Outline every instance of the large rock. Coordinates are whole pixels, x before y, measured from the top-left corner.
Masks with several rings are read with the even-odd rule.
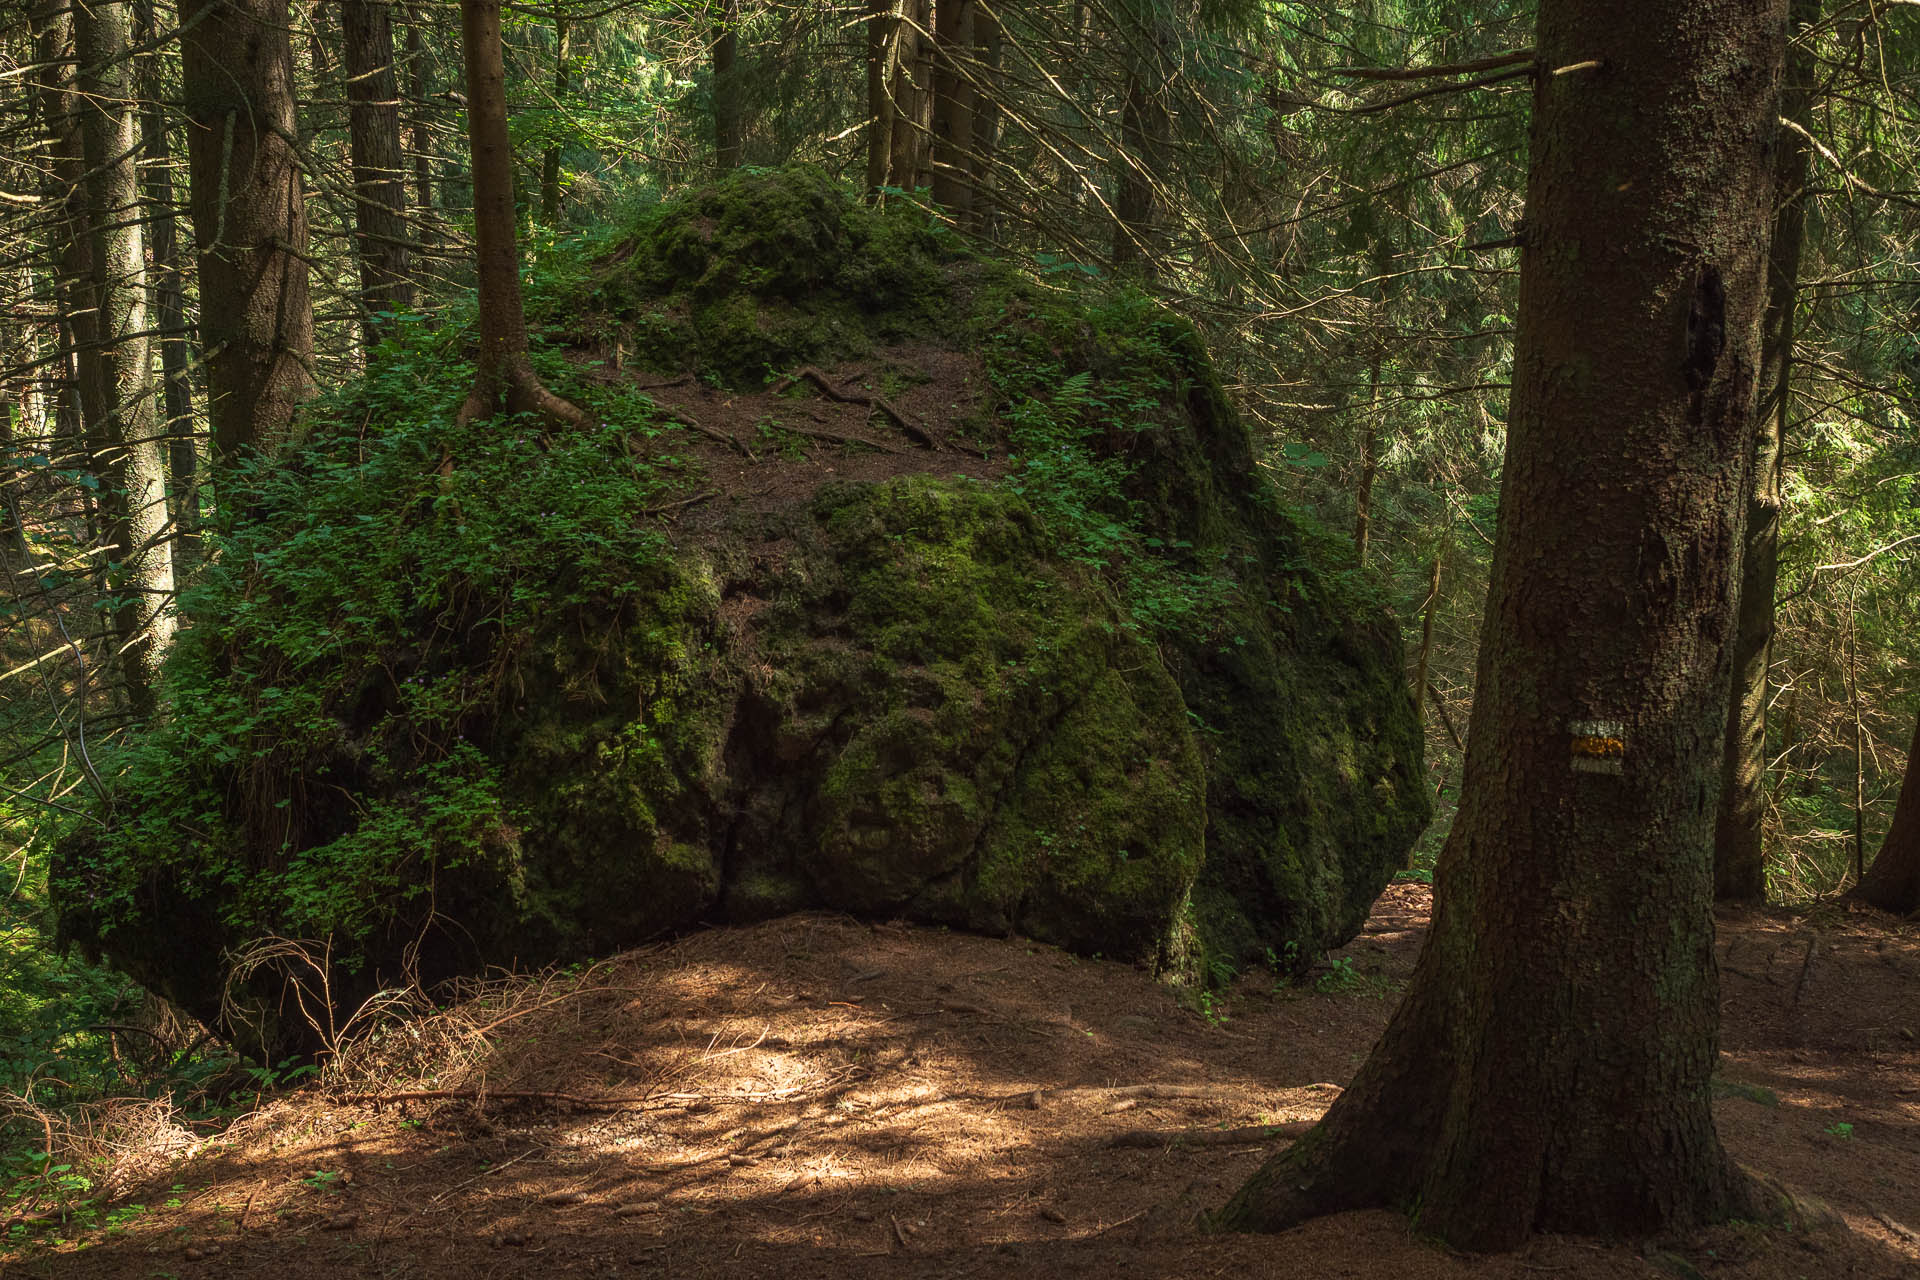
[[[548,371],[598,413],[599,429],[550,439],[531,423],[453,429],[464,372],[457,334],[420,332],[394,346],[297,454],[243,486],[248,519],[228,533],[188,602],[167,720],[124,753],[114,806],[64,839],[55,862],[64,931],[202,1017],[217,1017],[226,991],[274,1051],[316,1044],[277,996],[287,965],[234,966],[263,937],[326,943],[340,1006],[396,980],[583,957],[693,926],[817,906],[1031,936],[1188,975],[1260,958],[1301,963],[1351,936],[1428,816],[1394,621],[1332,543],[1278,504],[1191,328],[1135,293],[1047,288],[959,252],[913,214],[862,210],[815,173],[744,175],[646,215],[543,292],[548,329],[579,353]],[[961,406],[934,432],[966,435],[975,450],[835,449],[776,428],[793,403],[754,390],[775,371],[863,355],[921,369],[936,351],[982,396],[934,380],[916,403]],[[625,360],[703,373],[768,426],[748,463],[685,406],[665,411],[586,356],[618,347]],[[891,402],[862,428],[869,439],[912,415]]]

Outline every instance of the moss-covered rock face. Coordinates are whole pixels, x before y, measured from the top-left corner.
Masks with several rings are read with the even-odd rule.
[[[588,315],[613,320],[623,342],[644,363],[692,370],[729,386],[759,386],[793,365],[867,353],[875,343],[953,332],[946,265],[958,252],[937,238],[924,218],[850,215],[845,193],[818,170],[800,168],[774,172],[744,172],[702,193],[648,210],[607,256]]]
[[[276,1012],[288,965],[239,963],[259,938],[330,947],[333,999],[345,1006],[394,980],[585,957],[690,926],[816,906],[1032,936],[1185,974],[1262,959],[1301,964],[1351,935],[1428,816],[1396,630],[1361,578],[1273,499],[1192,328],[1135,293],[1045,288],[1007,267],[958,257],[914,215],[852,205],[816,173],[749,174],[645,215],[613,242],[547,335],[653,332],[626,350],[661,371],[700,370],[740,380],[859,352],[947,349],[972,355],[970,385],[989,389],[968,427],[985,458],[907,446],[882,454],[767,436],[750,458],[557,347],[540,356],[549,382],[588,403],[601,425],[557,436],[511,421],[461,433],[451,422],[467,373],[458,329],[401,334],[296,455],[229,486],[247,519],[213,537],[170,668],[170,716],[118,757],[115,802],[72,831],[55,857],[64,932],[210,1019],[228,990],[274,1053],[316,1041]],[[763,422],[801,403],[762,395]]]

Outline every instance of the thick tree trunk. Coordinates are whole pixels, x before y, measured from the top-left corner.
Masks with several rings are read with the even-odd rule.
[[[866,89],[868,118],[866,187],[868,202],[878,201],[881,188],[887,185],[895,106],[887,88],[898,21],[897,0],[869,0],[866,59]]]
[[[1872,865],[1853,891],[1854,895],[1880,909],[1904,916],[1920,911],[1920,723],[1917,722],[1906,770],[1891,826]]]
[[[380,338],[379,314],[413,306],[414,290],[406,209],[406,169],[401,140],[399,98],[389,6],[384,0],[342,0],[341,12],[348,99],[357,247],[360,267],[364,341],[371,348]]]
[[[1497,537],[1459,814],[1437,871],[1435,920],[1405,1001],[1356,1079],[1313,1133],[1261,1169],[1220,1215],[1226,1226],[1274,1230],[1315,1215],[1375,1205],[1419,1206],[1421,1230],[1471,1250],[1509,1249],[1537,1230],[1628,1236],[1766,1212],[1759,1192],[1726,1155],[1715,1132],[1708,1089],[1717,1054],[1718,988],[1712,945],[1712,837],[1721,766],[1767,244],[1786,0],[1709,0],[1624,13],[1606,0],[1542,0],[1533,124],[1513,394]]]
[[[738,38],[740,22],[740,0],[721,0],[718,28],[712,51],[712,66],[716,165],[724,173],[741,165],[743,150],[743,108],[738,68]]]
[[[1782,450],[1790,419],[1795,316],[1805,220],[1804,190],[1809,172],[1810,146],[1798,132],[1784,128],[1779,136],[1772,244],[1769,257],[1767,305],[1761,343],[1760,403],[1747,514],[1733,676],[1715,851],[1715,897],[1730,901],[1762,901],[1766,893],[1763,829],[1765,807],[1766,721],[1782,504],[1781,479]],[[1784,117],[1805,124],[1812,105],[1814,66],[1811,47],[1802,42],[1790,44],[1781,107]],[[1791,0],[1790,37],[1801,37],[1820,21],[1821,0]]]
[[[932,199],[963,225],[971,218],[972,168],[970,157],[973,139],[974,95],[962,63],[972,55],[975,0],[939,0],[934,15],[933,73],[931,123]]]
[[[1117,158],[1118,173],[1112,263],[1116,270],[1131,268],[1149,279],[1156,273],[1161,209],[1158,184],[1165,171],[1172,121],[1166,101],[1169,53],[1174,39],[1160,0],[1126,0],[1128,55],[1121,124],[1121,153]]]
[[[82,407],[95,455],[94,472],[103,478],[110,562],[109,587],[121,602],[115,611],[124,682],[135,714],[144,718],[155,712],[160,666],[173,636],[173,570],[164,466],[154,392],[148,318],[146,264],[138,164],[140,134],[129,50],[133,16],[130,0],[95,0],[72,9],[79,66],[78,88],[88,104],[81,114],[90,259],[89,308],[94,316],[95,340],[78,351]]]
[[[551,393],[532,370],[520,283],[513,190],[513,158],[507,120],[499,0],[461,0],[462,34],[467,81],[469,136],[474,193],[480,341],[474,386],[458,414],[461,423],[490,418],[503,402],[508,413],[533,412],[560,423],[583,426],[587,419],[579,408]]]
[[[170,135],[162,101],[166,88],[155,64],[149,58],[142,88],[143,103],[141,121],[145,159],[144,184],[148,206],[149,248],[152,265],[151,292],[154,322],[160,333],[162,430],[168,441],[168,473],[171,508],[179,534],[175,548],[190,547],[198,524],[197,453],[192,420],[191,347],[187,330],[184,285],[180,263]],[[136,38],[144,43],[159,34],[153,0],[135,0]]]
[[[247,449],[271,452],[286,441],[299,408],[312,392],[313,320],[309,293],[308,242],[303,175],[293,146],[296,130],[292,51],[287,0],[180,0],[183,93],[188,120],[191,204],[199,260],[200,332],[207,362],[209,411],[216,459],[228,460]]]
[[[894,108],[889,164],[890,184],[910,193],[930,183],[931,71],[931,42],[928,36],[931,8],[931,0],[900,0],[890,94]]]
[[[541,220],[552,226],[558,219],[561,200],[561,162],[563,150],[556,137],[550,137],[542,158],[541,201]],[[557,110],[566,103],[570,86],[571,23],[556,7],[554,19],[555,37],[554,97]]]

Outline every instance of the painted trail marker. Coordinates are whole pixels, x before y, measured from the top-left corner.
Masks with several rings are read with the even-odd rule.
[[[1625,726],[1620,722],[1608,720],[1579,720],[1570,722],[1572,767],[1574,771],[1624,776],[1624,760],[1626,752]]]

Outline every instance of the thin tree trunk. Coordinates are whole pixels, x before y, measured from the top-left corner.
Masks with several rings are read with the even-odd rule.
[[[429,215],[434,206],[431,143],[426,123],[425,106],[428,87],[426,57],[420,29],[421,23],[416,13],[409,19],[406,29],[406,53],[408,68],[408,92],[415,114],[409,137],[409,145],[412,156],[417,236],[424,243],[429,232]]]
[[[1853,895],[1883,910],[1905,916],[1920,911],[1920,721],[1916,721],[1914,737],[1909,749],[1907,766],[1891,825],[1872,865],[1853,890]]]
[[[1435,556],[1432,566],[1429,592],[1423,608],[1422,633],[1413,692],[1416,718],[1424,728],[1424,703],[1428,683],[1435,614],[1439,601],[1444,554]]]
[[[231,460],[244,450],[273,451],[287,441],[299,406],[312,394],[313,320],[310,298],[304,179],[291,141],[297,136],[292,55],[287,0],[180,0],[183,93],[188,121],[192,213],[199,260],[200,330],[208,372],[209,409],[216,460]]]
[[[172,515],[177,528],[176,555],[193,547],[198,524],[197,453],[192,412],[191,345],[187,330],[184,284],[180,261],[170,133],[163,104],[165,86],[150,59],[142,88],[143,103],[141,121],[145,158],[144,183],[148,205],[149,249],[152,264],[151,293],[155,325],[160,331],[162,432],[168,439],[168,473]],[[136,37],[143,42],[159,34],[153,0],[136,0]]]
[[[1612,0],[1541,0],[1536,43],[1541,67],[1587,69],[1539,77],[1535,90],[1512,399],[1497,535],[1459,812],[1437,869],[1435,921],[1405,999],[1359,1074],[1314,1132],[1258,1171],[1220,1215],[1227,1226],[1279,1230],[1309,1217],[1357,1208],[1417,1205],[1421,1231],[1471,1250],[1511,1249],[1535,1231],[1638,1236],[1773,1211],[1722,1149],[1709,1102],[1720,1005],[1713,949],[1711,844],[1725,737],[1738,560],[1750,458],[1786,0],[1708,0],[1647,10],[1626,23]]]
[[[1782,451],[1790,421],[1795,319],[1806,210],[1803,194],[1809,170],[1810,148],[1806,139],[1793,129],[1779,131],[1778,172],[1769,263],[1767,311],[1763,323],[1760,383],[1763,395],[1758,417],[1740,584],[1739,624],[1734,645],[1734,671],[1715,850],[1715,897],[1730,901],[1763,901],[1766,889],[1763,826],[1765,810],[1766,730],[1782,503]],[[1820,19],[1821,0],[1792,0],[1789,22],[1794,41],[1789,47],[1781,110],[1786,118],[1805,123],[1811,107],[1814,69],[1812,50],[1803,40]]]
[[[870,203],[879,199],[881,189],[887,185],[889,161],[894,123],[894,103],[888,89],[898,18],[898,0],[870,0],[867,27],[867,55],[866,59],[868,115],[866,197]]]
[[[49,392],[52,402],[53,436],[86,454],[75,354],[80,348],[97,346],[95,314],[90,301],[91,249],[86,216],[85,161],[79,123],[82,112],[72,68],[76,60],[71,13],[65,7],[51,6],[36,15],[35,56],[43,68],[39,102],[48,140],[47,161],[51,215],[48,220],[49,280],[56,313],[57,375],[50,378]],[[49,456],[60,452],[50,440]]]
[[[399,98],[389,6],[384,0],[342,0],[341,13],[348,98],[357,245],[360,269],[364,343],[370,349],[380,338],[379,314],[412,307],[414,294],[406,203],[406,169],[401,140]]]
[[[469,134],[474,191],[480,342],[474,386],[458,414],[461,423],[491,418],[503,401],[508,413],[533,412],[564,425],[585,425],[587,417],[578,407],[550,392],[532,370],[519,275],[513,188],[513,158],[507,120],[499,0],[461,0],[462,32],[467,83]]]
[[[1357,487],[1354,541],[1357,562],[1364,567],[1367,555],[1370,533],[1372,492],[1378,469],[1378,390],[1382,367],[1382,353],[1376,345],[1369,372],[1369,396],[1361,453],[1361,476]]]
[[[1112,262],[1116,270],[1131,268],[1149,279],[1156,273],[1161,210],[1157,184],[1165,170],[1172,120],[1166,103],[1167,61],[1173,38],[1159,0],[1126,0],[1126,16],[1131,30],[1126,34],[1127,64],[1122,114]]]
[[[901,0],[900,19],[897,24],[891,90],[894,112],[889,164],[890,184],[910,193],[928,184],[931,103],[930,80],[931,45],[927,32],[932,10],[930,0]]]
[[[743,149],[743,111],[737,63],[740,16],[739,0],[722,0],[712,55],[716,165],[724,173],[741,165]]]
[[[108,516],[109,586],[122,603],[115,610],[124,681],[134,713],[144,719],[155,712],[160,668],[174,631],[172,599],[174,585],[165,474],[153,383],[147,307],[146,263],[137,161],[140,135],[130,56],[132,13],[131,0],[93,0],[72,9],[79,66],[78,89],[88,102],[81,116],[90,246],[90,301],[97,339],[78,352],[82,405],[96,459],[93,470],[106,481],[102,499]]]
[[[1004,31],[992,5],[983,2],[976,5],[973,19],[977,59],[984,82],[974,90],[971,191],[972,229],[976,234],[990,238],[996,233],[998,207],[995,193],[998,184],[995,169],[1001,133],[1002,111],[996,92],[1004,52]]]
[[[556,136],[550,137],[542,158],[541,217],[543,222],[551,226],[558,220],[561,198],[561,170],[562,148]],[[557,111],[563,109],[570,90],[571,23],[556,5],[554,17],[555,39],[555,59],[553,92]]]
[[[935,9],[931,130],[932,199],[963,225],[970,219],[972,166],[969,157],[973,139],[973,92],[960,62],[971,55],[974,42],[973,26],[974,0],[940,0]]]

